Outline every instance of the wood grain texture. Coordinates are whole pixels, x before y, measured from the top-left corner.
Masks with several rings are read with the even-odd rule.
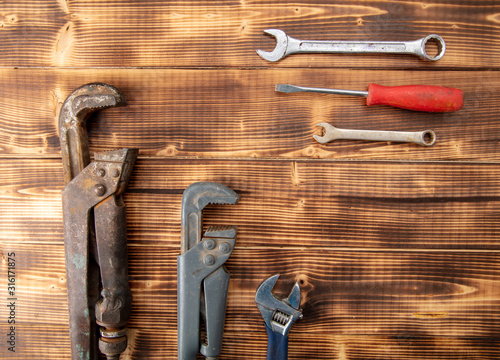
[[[294,325],[291,334],[290,358],[301,358],[306,352],[319,359],[340,358],[354,359],[368,355],[377,338],[382,338],[377,357],[388,355],[383,343],[389,343],[396,351],[393,358],[404,358],[429,341],[437,342],[428,355],[432,356],[444,352],[449,359],[454,352],[458,356],[476,340],[478,344],[489,343],[472,352],[474,358],[486,352],[498,353],[489,346],[498,343],[499,320],[500,278],[497,252],[430,252],[335,250],[252,249],[238,246],[226,265],[232,275],[229,292],[226,325],[225,358],[260,358],[265,350],[265,336],[260,315],[254,303],[255,290],[262,279],[276,272],[283,274],[276,291],[283,295],[297,280],[301,287],[304,319]],[[175,345],[167,343],[175,338],[176,310],[176,257],[179,251],[166,247],[129,246],[130,282],[134,298],[130,323],[131,333],[131,354],[143,354],[125,358],[175,358]],[[30,284],[29,288],[20,286],[18,301],[24,305],[17,311],[18,327],[21,334],[34,332],[41,322],[58,331],[53,334],[57,343],[67,344],[67,320],[63,246],[41,244],[37,247],[27,244],[15,246],[21,271],[18,280],[20,284]],[[457,352],[446,350],[445,341],[463,343]],[[69,349],[59,349],[63,359]],[[251,266],[257,258],[259,266]],[[28,343],[37,340],[25,337]],[[58,344],[54,352],[57,359]],[[252,345],[255,350],[247,352]]]
[[[63,181],[57,125],[60,106],[71,91],[88,82],[106,82],[122,90],[129,106],[99,112],[87,122],[92,152],[132,146],[141,150],[124,199],[127,205],[130,283],[134,297],[128,347],[120,360],[177,359],[176,302],[176,259],[180,246],[181,192],[194,181],[215,181],[229,186],[243,197],[236,206],[208,206],[204,212],[204,227],[222,224],[239,226],[237,245],[227,264],[231,274],[222,359],[265,359],[267,337],[253,296],[259,283],[273,273],[283,274],[276,291],[284,296],[296,280],[301,288],[304,319],[292,326],[289,359],[321,360],[490,360],[500,358],[500,233],[499,216],[500,4],[493,0],[456,1],[310,0],[298,2],[253,0],[229,1],[107,0],[7,0],[0,3],[0,256],[0,359],[59,360],[70,358],[61,196]],[[256,49],[271,50],[276,42],[262,32],[276,27],[301,40],[413,40],[435,32],[446,40],[446,55],[437,62],[426,62],[412,56],[385,55],[294,55],[273,64],[258,57]],[[366,90],[370,82],[385,85],[429,84],[461,88],[465,95],[464,110],[449,114],[427,114],[385,107],[366,107],[365,99],[316,94],[281,94],[274,91],[275,84],[284,83],[317,87]],[[342,128],[384,130],[435,130],[438,142],[429,148],[406,144],[340,141],[320,146],[311,136],[320,133],[319,122],[327,122]],[[9,252],[16,252],[17,353],[7,351],[7,269]]]
[[[0,33],[0,62],[3,66],[130,67],[322,67],[366,68],[368,60],[372,68],[458,68],[498,67],[500,55],[499,42],[500,5],[494,1],[478,1],[458,2],[447,0],[426,4],[419,1],[345,1],[334,3],[330,1],[303,1],[294,3],[282,1],[198,1],[194,2],[174,1],[113,1],[77,0],[19,1],[7,0],[3,6]],[[447,43],[446,56],[436,63],[429,63],[412,56],[384,55],[380,56],[338,55],[291,56],[276,64],[267,63],[256,54],[255,49],[273,50],[276,41],[263,35],[263,29],[280,28],[295,38],[307,40],[415,40],[434,33],[441,35]]]
[[[94,118],[88,121],[89,139],[92,151],[98,151],[123,147],[141,148],[140,156],[157,157],[283,158],[426,160],[457,160],[498,161],[500,132],[496,115],[500,110],[500,103],[497,99],[500,88],[500,71],[480,71],[471,76],[463,72],[451,72],[300,69],[252,70],[135,70],[128,69],[82,70],[50,70],[0,69],[0,149],[0,156],[26,156],[59,157],[60,151],[58,135],[58,111],[68,94],[77,87],[86,83],[100,81],[114,85],[124,93],[129,106],[99,112]],[[383,106],[367,106],[363,98],[319,94],[282,94],[274,91],[276,83],[289,83],[312,86],[365,90],[370,82],[386,85],[421,84],[435,84],[461,88],[465,93],[465,109],[454,113],[438,114],[415,112]],[[321,134],[322,129],[315,125],[320,122],[327,122],[341,128],[413,131],[434,130],[437,136],[436,144],[430,148],[413,144],[341,140],[322,145],[312,138],[313,134]]]
[[[398,250],[390,247],[409,247],[409,238],[388,235],[385,243],[375,244],[369,225],[382,223],[380,209],[373,210],[367,224],[361,224],[358,243],[348,238],[343,242],[329,241],[328,237],[344,237],[350,226],[336,227],[337,217],[315,219],[301,213],[294,217],[296,205],[292,194],[304,196],[302,209],[317,201],[327,213],[334,207],[333,202],[322,199],[338,196],[357,198],[356,208],[364,208],[362,197],[374,194],[380,197],[380,204],[388,203],[388,210],[395,216],[394,204],[410,200],[409,208],[420,203],[432,207],[470,190],[474,183],[477,196],[495,199],[495,186],[486,185],[498,178],[495,165],[469,163],[470,179],[465,178],[464,164],[450,163],[435,170],[434,163],[422,163],[420,168],[404,163],[289,161],[228,161],[139,159],[126,198],[128,210],[130,284],[134,295],[130,352],[125,359],[175,358],[176,288],[176,256],[179,251],[180,198],[184,187],[196,180],[222,181],[242,194],[242,200],[237,206],[208,208],[205,213],[206,225],[229,223],[239,225],[238,245],[227,264],[232,276],[229,295],[224,352],[226,358],[261,358],[265,351],[265,339],[259,314],[253,302],[255,290],[261,280],[273,273],[282,273],[283,279],[278,290],[285,291],[297,280],[301,286],[305,319],[293,327],[289,358],[301,359],[306,353],[318,359],[409,358],[480,358],[486,354],[497,355],[499,314],[497,310],[500,297],[497,237],[499,231],[491,231],[492,241],[488,247],[497,251],[466,251],[434,250],[432,228],[441,229],[435,236],[441,247],[453,247],[454,238],[446,237],[440,232],[445,225],[437,224],[420,209],[417,216],[401,220],[396,229],[409,224],[425,226],[422,216],[430,222],[425,244],[412,244],[416,249]],[[64,255],[59,191],[62,186],[61,161],[50,159],[17,160],[4,159],[0,162],[2,178],[2,209],[8,208],[12,211],[6,215],[8,232],[2,232],[2,254],[15,250],[22,270],[18,283],[30,285],[20,290],[19,301],[24,306],[19,310],[20,328],[32,335],[39,323],[67,324]],[[50,354],[54,359],[67,357],[67,330],[56,327],[60,344]],[[474,239],[484,241],[486,234],[470,231],[459,246],[479,248]],[[452,220],[456,214],[442,224],[457,226],[468,218],[479,216],[483,206],[479,205],[460,221]],[[496,227],[495,205],[482,219],[491,219],[491,226]],[[330,227],[327,233],[315,233],[323,220]],[[36,341],[25,358],[37,358]],[[429,183],[433,183],[433,201],[426,200]],[[261,214],[275,201],[268,220]],[[342,216],[357,220],[361,214],[350,213]],[[443,210],[435,209],[428,214],[442,214]],[[453,351],[448,346],[456,342],[458,349]],[[412,212],[404,208],[401,218]],[[344,203],[338,207],[345,210],[351,207]],[[380,344],[372,334],[383,337]],[[366,173],[374,175],[369,179],[362,175]],[[357,244],[367,249],[353,249]],[[471,225],[463,223],[465,231]],[[8,240],[22,238],[23,242]]]
[[[362,359],[399,360],[403,359],[424,360],[428,359],[457,360],[473,360],[496,359],[499,354],[499,339],[486,338],[418,337],[402,335],[393,337],[375,336],[353,336],[318,334],[296,334],[292,332],[290,336],[289,351],[289,358],[298,360],[308,358],[327,360]],[[167,325],[164,329],[130,328],[128,334],[130,343],[122,358],[134,360],[149,359],[157,360],[170,359],[177,359],[175,339],[176,331]],[[23,360],[36,360],[45,359],[60,360],[69,358],[69,341],[65,334],[68,328],[52,325],[53,333],[47,332],[45,326],[24,327],[31,335],[22,340],[25,352],[11,355],[8,359]],[[220,360],[247,359],[264,359],[266,355],[265,344],[265,331],[262,329],[251,334],[226,332]],[[434,344],[430,348],[429,343]]]
[[[213,181],[225,184],[241,194],[241,200],[237,206],[215,206],[205,209],[204,225],[239,225],[238,245],[249,247],[313,247],[318,248],[343,247],[373,249],[500,249],[498,215],[500,208],[498,193],[499,167],[493,164],[432,163],[288,161],[241,161],[169,159],[138,159],[125,198],[128,216],[129,244],[140,246],[167,246],[178,249],[179,241],[182,193],[189,184],[198,181]],[[35,245],[41,241],[53,244],[62,242],[62,219],[60,190],[63,186],[61,161],[57,159],[24,159],[13,161],[3,158],[0,162],[0,199],[1,219],[4,226],[0,235],[4,244],[29,243]]]
[[[496,308],[500,297],[498,267],[494,260],[498,252],[485,253],[469,251],[465,253],[441,252],[395,252],[351,250],[314,250],[252,249],[238,246],[226,265],[232,276],[229,291],[226,326],[227,331],[250,333],[263,330],[261,316],[254,303],[255,291],[262,280],[275,273],[281,273],[282,277],[277,288],[277,293],[284,294],[297,280],[301,287],[304,321],[294,324],[294,333],[342,334],[369,335],[374,334],[395,336],[401,333],[413,336],[429,336],[496,337],[499,329],[499,314]],[[180,251],[166,247],[150,248],[130,245],[129,250],[129,276],[134,298],[130,323],[131,328],[161,329],[176,326],[176,257]],[[20,260],[19,283],[31,283],[30,289],[20,287],[17,297],[22,306],[17,313],[17,326],[33,326],[41,322],[68,323],[63,249],[61,245],[40,245],[34,251],[32,245],[18,246],[16,255]],[[47,264],[51,266],[52,272],[37,270]],[[258,259],[259,267],[249,266]]]

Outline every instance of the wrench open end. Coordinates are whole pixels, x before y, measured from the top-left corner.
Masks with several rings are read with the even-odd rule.
[[[266,34],[275,37],[277,43],[275,48],[273,51],[269,52],[261,50],[257,50],[258,55],[267,61],[274,62],[278,61],[286,56],[286,52],[288,44],[288,37],[284,31],[277,29],[268,29],[263,31]]]
[[[323,135],[321,136],[317,135],[313,135],[313,138],[320,143],[323,144],[327,143],[333,140],[332,133],[331,133],[333,126],[327,123],[322,122],[324,123],[319,123],[315,125],[319,126],[323,128]]]

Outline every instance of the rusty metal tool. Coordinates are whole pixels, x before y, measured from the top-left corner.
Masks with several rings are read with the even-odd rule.
[[[67,97],[61,109],[59,119],[59,132],[63,164],[63,171],[66,184],[62,194],[67,282],[72,360],[98,360],[98,348],[110,360],[117,360],[127,346],[126,327],[130,314],[132,297],[128,281],[126,229],[126,209],[122,196],[131,175],[133,165],[137,157],[138,149],[123,149],[97,153],[91,162],[85,123],[92,112],[101,109],[125,105],[123,97],[117,89],[107,84],[94,83],[79,87]]]
[[[391,131],[363,130],[341,129],[335,127],[327,123],[319,123],[316,125],[324,128],[324,134],[321,136],[317,135],[313,135],[313,138],[317,141],[322,144],[335,140],[341,139],[360,140],[382,141],[414,143],[425,146],[431,146],[435,143],[436,137],[435,133],[431,130],[413,132]]]
[[[191,184],[185,191],[182,198],[181,221],[181,254],[177,257],[178,289],[178,360],[196,360],[198,351],[209,360],[216,360],[221,352],[228,289],[230,275],[224,265],[234,249],[237,230],[237,226],[220,226],[208,228],[202,238],[203,224],[202,211],[207,204],[236,204],[241,197],[232,190],[221,184],[210,182],[199,182]],[[204,334],[202,334],[201,320],[204,322]]]
[[[288,297],[279,301],[273,294],[272,291],[280,275],[278,274],[270,277],[261,283],[256,292],[255,301],[264,319],[266,329],[268,337],[267,360],[286,360],[288,355],[288,334],[294,322],[303,317],[300,307],[300,289],[298,283],[294,285]]]
[[[409,54],[418,56],[424,60],[433,61],[437,61],[444,55],[446,47],[443,39],[438,35],[432,34],[420,39],[412,41],[331,41],[299,40],[288,36],[284,31],[276,29],[268,29],[263,32],[276,38],[276,46],[274,50],[270,52],[259,50],[256,52],[264,59],[271,62],[278,61],[289,55],[299,53],[340,53],[363,54],[371,53],[394,54]],[[438,54],[434,56],[427,54],[426,49],[426,45],[429,41],[437,44],[438,48]]]
[[[287,84],[276,84],[275,90],[282,93],[309,92],[334,94],[367,97],[367,106],[376,105],[387,105],[400,108],[417,111],[434,112],[451,112],[460,110],[463,106],[463,92],[458,89],[446,87],[429,85],[383,86],[371,83],[367,91],[362,91],[306,87]]]

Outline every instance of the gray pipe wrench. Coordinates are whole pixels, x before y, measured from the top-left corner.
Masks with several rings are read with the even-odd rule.
[[[286,360],[288,357],[288,333],[295,321],[303,317],[300,307],[300,289],[298,283],[294,285],[288,297],[279,301],[272,293],[272,291],[280,275],[279,274],[270,277],[261,284],[256,292],[255,301],[264,319],[268,338],[267,360]]]
[[[228,289],[230,274],[223,265],[231,254],[235,246],[237,227],[233,226],[220,226],[208,228],[203,237],[202,209],[209,204],[234,204],[239,200],[240,196],[226,186],[211,182],[197,182],[189,186],[184,192],[182,200],[181,227],[181,255],[177,256],[178,290],[178,360],[196,360],[198,351],[209,360],[216,360],[221,352]],[[204,334],[202,334],[201,320],[204,322]]]

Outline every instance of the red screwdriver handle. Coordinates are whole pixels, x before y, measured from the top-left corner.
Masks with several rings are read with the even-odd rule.
[[[459,110],[463,107],[463,92],[458,89],[438,86],[426,85],[412,85],[388,87],[370,83],[368,91],[367,105],[388,105],[405,109],[412,110],[430,112],[451,112]]]

